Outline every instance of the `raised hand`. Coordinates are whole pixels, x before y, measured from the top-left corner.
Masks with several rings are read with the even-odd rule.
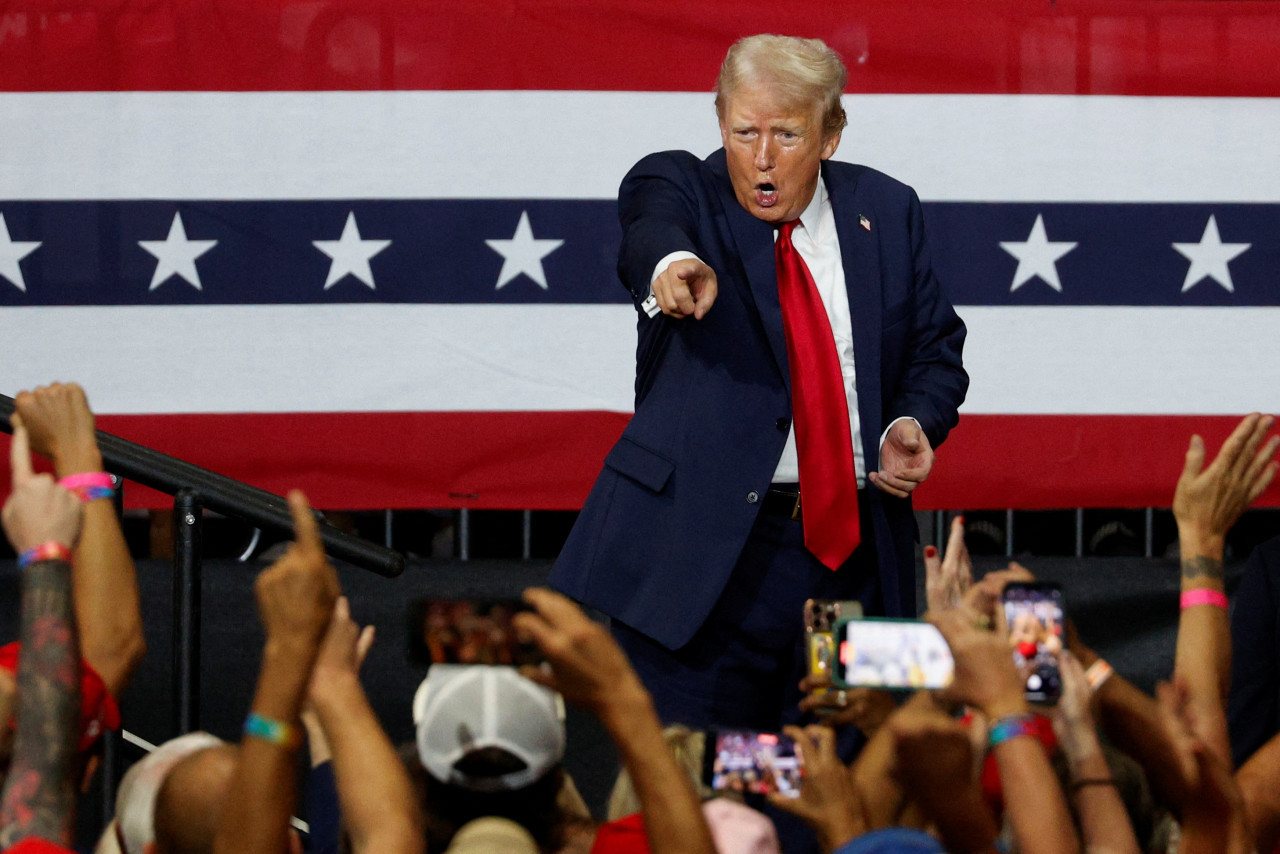
[[[102,467],[101,456],[96,442],[94,417],[84,392],[79,385],[57,383],[20,393],[15,397],[15,408],[29,432],[32,449],[51,460],[59,477],[81,472],[100,471]]]
[[[318,647],[328,628],[340,590],[336,572],[325,556],[316,521],[303,494],[295,489],[287,496],[294,524],[295,538],[283,557],[258,576],[255,586],[255,593],[268,642],[297,643],[311,648]]]
[[[1273,459],[1280,444],[1280,437],[1274,436],[1263,442],[1274,421],[1273,417],[1254,413],[1245,417],[1225,442],[1213,462],[1205,467],[1206,450],[1202,437],[1192,436],[1185,460],[1184,469],[1175,489],[1173,509],[1181,535],[1203,538],[1209,541],[1220,541],[1246,508],[1263,493],[1271,482],[1279,466]]]
[[[931,470],[934,460],[934,452],[926,435],[914,419],[907,418],[896,421],[890,428],[880,449],[880,471],[868,473],[868,479],[881,490],[896,497],[906,497],[925,481]]]
[[[932,546],[926,547],[924,554],[926,577],[926,597],[928,611],[936,612],[959,606],[968,590],[973,586],[972,563],[964,538],[964,516],[956,516],[952,521],[944,557]]]
[[[1026,713],[1023,681],[1014,664],[1007,640],[1001,631],[986,631],[976,627],[979,615],[967,609],[960,608],[942,612],[929,618],[943,634],[955,661],[955,676],[951,686],[941,692],[947,698],[978,707],[991,721],[1007,714]]]
[[[33,470],[28,432],[21,417],[16,414],[12,417],[13,433],[11,443],[12,490],[0,514],[6,535],[16,552],[21,553],[47,542],[54,542],[69,548],[73,546],[80,530],[82,506],[78,498],[57,484],[50,474],[36,474]]]
[[[517,631],[536,645],[547,659],[550,670],[526,666],[521,670],[527,677],[559,692],[569,701],[582,706],[601,716],[616,702],[626,698],[623,694],[643,689],[625,654],[605,628],[589,618],[569,598],[548,589],[532,588],[524,592],[524,599],[536,610],[515,615],[513,623]]]
[[[824,851],[832,851],[866,831],[866,823],[850,770],[840,761],[836,751],[836,736],[831,729],[817,725],[804,728],[789,726],[784,731],[795,740],[804,763],[804,780],[799,798],[789,798],[774,792],[768,796],[770,803],[777,808],[796,815],[815,830]]]

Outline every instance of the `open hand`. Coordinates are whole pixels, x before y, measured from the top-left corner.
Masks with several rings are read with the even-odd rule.
[[[1244,418],[1223,445],[1214,461],[1205,467],[1206,450],[1203,440],[1199,435],[1192,436],[1185,460],[1184,469],[1177,484],[1173,501],[1173,510],[1181,534],[1221,540],[1248,506],[1262,494],[1273,479],[1279,465],[1272,460],[1280,444],[1280,436],[1262,442],[1274,421],[1272,417],[1254,413]]]

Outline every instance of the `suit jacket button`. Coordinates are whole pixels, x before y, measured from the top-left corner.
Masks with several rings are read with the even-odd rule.
[[[775,425],[778,431],[785,432],[790,428],[790,419],[784,417],[776,419]]]
[[[748,492],[746,498],[746,502],[754,504],[759,500],[759,493],[755,490]]]

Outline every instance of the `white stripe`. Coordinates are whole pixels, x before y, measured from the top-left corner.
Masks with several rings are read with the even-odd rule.
[[[339,306],[0,308],[0,392],[8,394],[55,380],[77,380],[87,387],[97,412],[122,414],[169,412],[518,411],[631,410],[635,312],[628,305],[582,306],[343,305]],[[973,382],[963,412],[1001,414],[1232,414],[1280,408],[1280,308],[1041,308],[961,307],[969,332],[964,356]]]
[[[501,306],[368,304],[327,306],[95,307],[0,308],[0,393],[71,378],[85,387],[97,412],[114,414],[224,412],[364,411],[629,410],[632,403],[635,310],[629,305]]]
[[[971,378],[971,392],[961,412],[1011,414],[1241,414],[1257,410],[1280,411],[1280,308],[1050,307],[1045,308],[963,307],[959,310],[969,329],[963,360]]]
[[[614,198],[619,180],[637,159],[650,151],[679,148],[707,154],[720,144],[710,95],[693,93],[486,91],[478,92],[0,93],[0,199],[77,199]],[[1280,197],[1280,158],[1264,155],[1280,132],[1280,99],[967,95],[846,95],[851,122],[837,156],[876,167],[915,186],[924,199],[989,201],[1273,202]]]

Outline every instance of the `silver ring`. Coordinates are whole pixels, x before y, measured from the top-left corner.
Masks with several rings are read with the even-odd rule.
[[[847,691],[842,689],[837,694],[837,701],[840,706],[847,706]]]

